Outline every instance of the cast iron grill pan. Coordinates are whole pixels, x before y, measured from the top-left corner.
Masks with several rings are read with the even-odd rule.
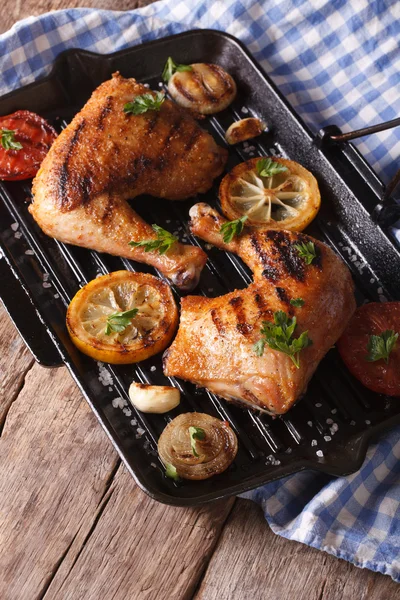
[[[31,196],[29,182],[3,182],[0,187],[2,301],[37,361],[46,366],[66,365],[139,486],[157,501],[183,506],[194,505],[241,492],[306,468],[341,476],[357,470],[363,461],[370,437],[400,422],[400,400],[375,394],[362,387],[346,370],[334,348],[320,364],[305,396],[287,415],[275,419],[231,405],[211,393],[179,380],[163,377],[160,354],[137,365],[117,366],[99,364],[79,352],[70,341],[65,326],[66,307],[78,289],[96,276],[121,269],[159,274],[154,269],[131,261],[60,243],[43,234],[26,209]],[[67,124],[98,85],[118,69],[126,77],[132,76],[158,90],[166,57],[172,56],[182,63],[215,62],[227,69],[238,83],[238,97],[227,111],[200,122],[212,134],[220,145],[225,145],[223,133],[232,121],[251,115],[263,118],[269,129],[260,137],[230,149],[228,169],[252,156],[273,155],[294,159],[312,171],[318,179],[323,200],[319,215],[307,232],[331,245],[349,266],[356,282],[358,303],[400,298],[400,255],[388,233],[374,222],[371,215],[383,191],[381,182],[352,146],[335,147],[316,144],[312,135],[243,46],[231,36],[214,31],[198,30],[159,40],[113,54],[103,56],[79,50],[70,50],[60,55],[48,77],[0,98],[0,115],[19,109],[33,110],[46,117],[59,130]],[[225,473],[202,482],[184,482],[177,484],[165,477],[164,469],[157,456],[157,439],[168,421],[181,412],[205,412],[230,422],[240,441],[237,459]],[[191,235],[187,226],[189,209],[196,200],[173,202],[141,197],[132,204],[148,223],[156,223],[179,235],[180,240],[200,245],[210,256],[195,293],[215,297],[249,284],[252,275],[239,258],[206,245]],[[178,386],[182,393],[181,405],[166,415],[146,415],[135,411],[128,401],[128,389],[131,381]],[[217,206],[217,180],[212,190],[198,199]],[[177,301],[181,294],[173,289]]]

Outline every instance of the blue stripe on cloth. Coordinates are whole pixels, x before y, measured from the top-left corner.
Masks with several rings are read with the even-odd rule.
[[[27,18],[0,37],[1,95],[48,73],[56,56],[65,49],[78,47],[101,53],[110,53],[146,41],[200,27],[218,29],[236,36],[244,42],[308,125],[315,131],[329,124],[335,124],[348,131],[397,117],[400,113],[400,5],[390,0],[267,0],[163,0],[137,11],[117,12],[77,9],[52,12],[37,18]],[[300,473],[249,492],[246,496],[261,504],[271,528],[279,535],[308,544],[363,567],[391,575],[396,581],[400,581],[400,444],[398,428],[371,447],[361,470],[352,476],[335,479],[326,475],[309,471]],[[400,150],[400,128],[358,140],[358,148],[385,182],[396,172]]]

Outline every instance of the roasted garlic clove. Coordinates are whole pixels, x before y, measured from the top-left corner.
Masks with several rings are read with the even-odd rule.
[[[177,407],[180,402],[180,393],[178,389],[170,386],[159,386],[137,383],[133,382],[129,389],[129,396],[132,404],[140,411],[146,413],[150,413],[163,414]]]
[[[202,114],[213,114],[221,111],[231,104],[236,95],[237,87],[232,77],[218,65],[202,63],[196,63],[191,65],[191,70],[177,71],[170,77],[168,84],[168,90],[175,101],[180,105],[194,112]]]
[[[232,123],[225,133],[225,138],[228,144],[233,145],[258,136],[265,130],[266,126],[259,118],[250,117],[236,122]]]

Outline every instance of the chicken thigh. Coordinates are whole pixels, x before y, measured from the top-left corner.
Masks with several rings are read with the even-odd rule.
[[[356,307],[351,276],[347,268],[328,246],[303,234],[281,230],[256,230],[235,238],[228,244],[224,243],[220,230],[222,224],[226,222],[218,213],[206,204],[196,204],[190,211],[192,232],[213,245],[238,254],[253,271],[254,281],[247,289],[237,290],[217,298],[190,296],[182,299],[180,326],[176,339],[164,355],[164,373],[168,376],[176,376],[206,388],[228,400],[243,403],[252,408],[273,414],[284,414],[305,392],[309,381],[323,357],[343,332]],[[289,356],[266,345],[262,356],[257,355],[254,346],[260,339],[263,321],[272,322],[277,311],[284,311],[290,318],[297,317],[295,337],[306,331],[313,344],[301,351],[298,369]],[[315,244],[316,258],[308,266],[294,245],[311,241]],[[303,299],[303,306],[294,307],[289,300]]]
[[[127,203],[128,199],[144,194],[172,200],[181,200],[208,190],[225,165],[227,152],[216,144],[211,136],[200,128],[190,115],[171,101],[165,100],[159,110],[149,110],[142,114],[125,114],[124,105],[150,90],[133,79],[126,79],[117,74],[97,88],[87,103],[55,141],[44,161],[33,183],[34,200],[29,210],[45,233],[61,241],[143,262],[156,267],[182,289],[191,289],[196,283],[206,260],[206,254],[199,248],[175,243],[167,253],[162,255],[155,251],[147,252],[141,247],[130,247],[129,242],[156,239],[156,234]]]

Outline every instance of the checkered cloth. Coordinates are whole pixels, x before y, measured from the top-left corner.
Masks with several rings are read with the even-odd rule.
[[[66,48],[79,47],[102,53],[108,53],[145,41],[199,27],[220,29],[236,36],[244,42],[303,118],[315,131],[328,124],[336,124],[345,131],[355,129],[397,117],[400,113],[400,6],[398,2],[387,0],[267,0],[164,0],[145,8],[129,12],[108,12],[83,9],[60,11],[22,21],[0,37],[0,94],[25,84],[49,72],[55,57]],[[398,428],[369,449],[364,465],[358,473],[349,477],[336,479],[312,472],[304,472],[265,486],[245,495],[262,505],[267,520],[276,533],[321,549],[363,567],[389,574],[400,583],[400,445]],[[400,128],[367,137],[356,144],[384,181],[395,173],[400,148]]]

